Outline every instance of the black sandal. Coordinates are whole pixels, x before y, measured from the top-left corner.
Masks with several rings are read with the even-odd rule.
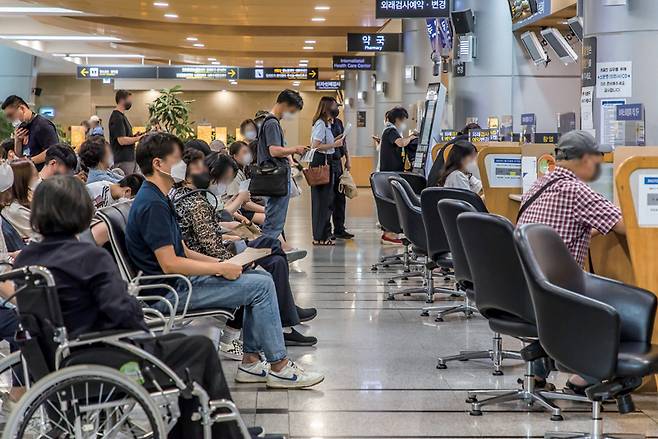
[[[565,388],[571,391],[575,394],[581,396],[586,396],[586,394],[585,390],[591,386],[587,385],[583,386],[577,385],[568,380],[565,385]]]
[[[311,243],[315,246],[334,246],[335,244],[336,243],[329,239],[325,240],[315,240]]]

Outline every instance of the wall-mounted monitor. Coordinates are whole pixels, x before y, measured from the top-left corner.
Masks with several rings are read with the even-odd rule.
[[[475,19],[472,10],[468,9],[463,11],[456,11],[451,13],[451,16],[455,34],[459,35],[468,34],[474,32],[475,28]]]
[[[577,16],[568,20],[567,23],[572,31],[580,41],[582,41],[584,35],[582,18]]]
[[[563,63],[568,64],[576,62],[578,60],[578,56],[572,48],[566,38],[562,35],[558,29],[554,28],[549,28],[541,31],[541,34],[549,45],[550,45]]]
[[[512,18],[512,24],[523,20],[533,15],[538,11],[537,4],[537,0],[508,0],[508,2]]]
[[[521,35],[521,40],[526,50],[535,64],[536,65],[545,64],[549,62],[548,56],[535,32],[527,31]]]

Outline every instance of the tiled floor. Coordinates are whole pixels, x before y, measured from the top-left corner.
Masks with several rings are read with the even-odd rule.
[[[483,417],[470,417],[464,400],[466,389],[514,389],[524,370],[520,361],[504,362],[504,377],[493,377],[488,361],[450,363],[447,370],[436,370],[436,357],[466,349],[487,349],[491,342],[491,334],[483,318],[448,317],[444,323],[435,323],[433,318],[420,317],[420,309],[425,305],[423,297],[400,297],[394,302],[386,301],[388,272],[370,272],[370,265],[382,254],[397,250],[380,246],[371,196],[364,190],[358,198],[348,202],[348,228],[357,235],[355,240],[339,244],[332,248],[311,248],[309,193],[292,202],[286,232],[296,245],[309,249],[309,257],[292,265],[292,283],[299,305],[318,307],[319,316],[303,328],[304,332],[318,336],[319,342],[315,348],[289,348],[290,355],[305,367],[324,372],[326,381],[314,389],[295,391],[268,391],[264,387],[233,385],[234,396],[249,422],[264,426],[269,433],[284,433],[293,438],[355,438],[360,437],[409,438],[423,437],[448,438],[517,438],[542,437],[545,431],[585,431],[589,429],[588,407],[565,403],[565,421],[553,423],[546,412],[527,413],[522,405],[508,404],[485,408]],[[614,412],[614,406],[607,406],[605,413],[606,431],[621,433],[641,433],[658,438],[658,398],[652,394],[635,398],[638,408],[637,413],[621,416]],[[230,378],[234,372],[236,363],[224,362],[224,368]],[[560,388],[566,377],[558,375],[553,379]],[[513,340],[505,340],[506,347],[512,348],[520,346]]]

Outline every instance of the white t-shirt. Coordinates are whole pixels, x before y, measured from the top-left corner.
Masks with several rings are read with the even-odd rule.
[[[86,185],[89,194],[96,209],[99,209],[110,206],[117,203],[120,200],[114,200],[111,195],[111,187],[112,183],[108,181],[100,181],[92,183]]]
[[[331,130],[331,126],[327,126],[325,122],[321,119],[318,119],[314,125],[312,131],[311,142],[318,141],[322,144],[331,144],[335,142],[335,139]],[[320,150],[316,151],[324,154],[331,155],[335,153],[335,148],[331,148],[326,150]]]
[[[444,187],[449,188],[465,189],[470,190],[478,195],[482,190],[482,184],[480,180],[479,180],[471,174],[467,174],[459,170],[456,170],[447,176]]]

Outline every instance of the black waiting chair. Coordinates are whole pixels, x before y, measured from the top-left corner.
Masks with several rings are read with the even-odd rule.
[[[476,211],[481,211],[486,212],[486,208],[480,197],[476,194],[470,191],[455,189],[436,187],[432,187],[424,190],[421,194],[421,206],[428,244],[430,258],[436,261],[440,264],[442,256],[451,252],[450,246],[445,229],[438,211],[438,204],[441,200],[448,199],[454,199],[466,201],[474,207]],[[466,296],[466,301],[458,306],[427,307],[423,309],[422,315],[425,316],[429,315],[430,311],[438,311],[437,321],[442,321],[446,315],[458,313],[464,313],[468,318],[476,309],[469,303],[470,299]],[[464,290],[459,288],[459,284],[457,284],[457,295],[465,295]]]
[[[470,212],[475,214],[476,210],[471,204],[464,201],[453,199],[443,199],[438,204],[438,210],[445,230],[452,254],[454,265],[455,278],[458,288],[466,293],[466,306],[472,306],[469,304],[477,304],[477,298],[475,294],[475,287],[471,270],[459,232],[457,223],[457,219],[461,214]],[[502,345],[502,338],[499,332],[494,332],[492,349],[483,351],[464,351],[454,356],[438,358],[437,369],[447,369],[447,361],[464,361],[474,359],[492,359],[494,367],[493,375],[503,375],[501,368],[503,359],[514,359],[521,360],[520,352],[504,351]]]
[[[412,189],[415,194],[420,195],[422,191],[427,187],[427,182],[426,178],[422,175],[410,172],[403,172],[398,174],[398,176],[406,181]]]
[[[432,303],[434,294],[439,293],[454,294],[456,290],[451,290],[434,287],[433,274],[433,269],[440,268],[446,270],[452,269],[452,262],[449,253],[443,255],[443,259],[438,263],[428,257],[428,253],[427,238],[424,225],[421,207],[416,204],[416,197],[411,188],[406,182],[399,177],[390,177],[390,183],[393,190],[393,194],[397,209],[399,219],[403,232],[412,245],[413,252],[418,255],[425,257],[426,262],[424,266],[424,284],[422,288],[410,288],[404,289],[398,292],[389,292],[388,299],[392,300],[396,294],[403,294],[424,293],[427,297],[427,303]]]
[[[523,401],[529,405],[538,404],[552,413],[551,420],[562,420],[561,409],[551,401],[563,399],[578,401],[587,401],[582,397],[561,392],[544,391],[537,388],[532,363],[535,361],[547,363],[548,356],[539,343],[534,310],[521,263],[517,254],[514,239],[514,227],[510,221],[500,216],[481,213],[463,213],[457,219],[457,225],[473,279],[478,310],[488,321],[489,327],[494,333],[510,336],[521,340],[527,344],[520,352],[522,358],[526,363],[526,371],[522,388],[515,390],[488,392],[469,392],[467,402],[471,403],[471,415],[477,416],[481,415],[483,406],[512,401]],[[481,401],[477,399],[478,395],[492,393],[498,395]],[[563,319],[554,314],[550,317],[558,323]]]
[[[392,172],[375,172],[370,175],[370,184],[374,199],[378,221],[384,231],[397,234],[402,234],[402,229],[400,225],[391,187],[389,180],[390,177],[400,175],[400,173]],[[388,268],[392,265],[397,265],[402,264],[405,273],[411,272],[411,262],[410,241],[403,236],[402,241],[404,248],[402,253],[399,253],[380,257],[379,261],[371,266],[371,271],[376,271],[381,267]]]
[[[549,226],[533,224],[523,226],[515,232],[515,240],[532,298],[539,336],[542,346],[561,368],[580,375],[590,377],[599,382],[585,389],[587,396],[592,402],[592,428],[590,433],[546,433],[545,438],[582,438],[645,437],[638,435],[607,435],[603,433],[601,406],[603,401],[615,399],[621,414],[635,411],[630,393],[641,385],[643,377],[658,373],[658,346],[651,342],[658,300],[651,292],[585,272],[576,262],[558,234]]]

